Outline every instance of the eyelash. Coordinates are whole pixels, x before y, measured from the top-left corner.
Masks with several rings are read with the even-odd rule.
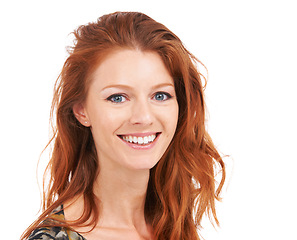
[[[171,99],[172,97],[173,96],[166,92],[156,92],[154,96],[155,99],[156,97],[156,96],[162,94],[166,96],[167,98],[164,100],[164,99],[160,101],[164,101]],[[159,100],[156,99],[158,102]]]
[[[172,95],[166,92],[156,92],[153,97],[155,100],[161,102],[166,101],[172,98]],[[118,97],[125,98],[127,100],[128,98],[124,95],[126,94],[122,94],[118,93],[119,94],[113,94],[106,99],[106,100],[111,102],[114,103],[122,103],[125,101],[116,101],[115,98]],[[165,95],[166,97],[166,99],[158,100],[156,98],[157,95]]]
[[[122,103],[122,101],[120,102],[115,101],[114,98],[119,97],[128,99],[127,98],[124,94],[113,94],[106,99],[107,100],[114,103]]]

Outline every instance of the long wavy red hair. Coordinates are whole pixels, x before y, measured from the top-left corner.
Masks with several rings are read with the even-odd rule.
[[[206,130],[205,123],[205,109],[203,78],[197,68],[198,61],[184,46],[179,38],[167,28],[144,14],[136,12],[117,12],[112,14],[102,16],[96,22],[81,26],[74,32],[75,43],[56,83],[51,112],[56,119],[53,138],[49,141],[54,143],[51,158],[47,168],[50,177],[49,182],[43,193],[43,211],[39,218],[26,230],[22,237],[24,239],[46,219],[54,209],[81,194],[84,196],[84,214],[76,223],[63,223],[70,227],[81,226],[87,222],[90,227],[95,226],[100,216],[96,198],[93,192],[93,186],[99,170],[96,150],[90,129],[83,126],[78,122],[72,111],[74,104],[83,102],[87,94],[93,70],[108,53],[116,48],[126,48],[144,51],[154,51],[160,55],[173,78],[179,107],[179,116],[176,132],[170,145],[156,166],[151,171],[147,192],[145,207],[145,213],[146,221],[152,226],[154,239],[159,240],[196,240],[200,238],[197,232],[201,224],[201,219],[205,213],[212,217],[218,223],[214,201],[219,200],[219,195],[225,180],[225,169],[223,161]],[[215,179],[217,170],[222,172],[218,188]]]

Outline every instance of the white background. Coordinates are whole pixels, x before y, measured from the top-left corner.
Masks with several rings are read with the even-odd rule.
[[[181,38],[189,50],[207,66],[209,73],[206,93],[209,116],[208,128],[215,143],[221,152],[231,156],[226,159],[229,177],[223,196],[223,202],[218,204],[218,213],[222,226],[216,230],[205,220],[202,235],[206,240],[271,239],[297,239],[296,227],[297,223],[296,165],[297,157],[296,153],[297,117],[296,109],[297,73],[297,7],[295,1],[253,0],[247,1],[233,0],[161,1],[73,1],[10,1],[0,2],[0,37],[1,83],[0,88],[1,120],[1,159],[0,171],[1,211],[1,239],[18,239],[22,232],[38,215],[40,196],[36,178],[36,169],[39,156],[49,137],[49,113],[54,82],[67,56],[65,46],[71,44],[71,38],[68,34],[80,25],[96,20],[101,15],[119,10],[141,11],[164,24]],[[48,159],[47,151],[41,159],[39,175]]]

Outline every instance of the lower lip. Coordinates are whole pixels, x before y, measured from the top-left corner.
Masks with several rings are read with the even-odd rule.
[[[139,150],[148,150],[154,147],[154,146],[158,140],[160,135],[161,135],[161,133],[157,135],[154,141],[148,144],[144,145],[134,144],[126,141],[119,137],[125,144],[134,149]]]

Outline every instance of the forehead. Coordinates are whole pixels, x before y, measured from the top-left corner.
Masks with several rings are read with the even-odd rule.
[[[127,49],[122,49],[111,52],[107,55],[95,69],[92,78],[92,83],[98,87],[105,87],[106,85],[115,84],[142,85],[140,84],[148,85],[152,84],[169,83],[173,84],[173,80],[162,59],[156,52],[148,51],[143,52],[143,51]]]

